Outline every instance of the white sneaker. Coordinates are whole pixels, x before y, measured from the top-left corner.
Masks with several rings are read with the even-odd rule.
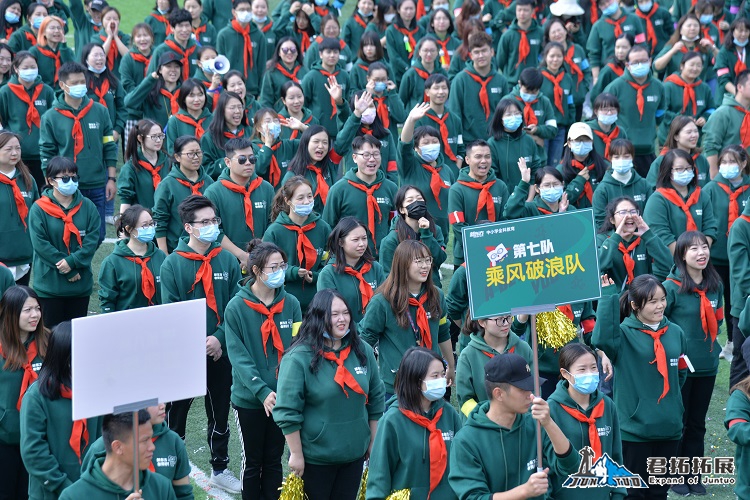
[[[732,355],[733,347],[733,342],[727,342],[720,352],[719,357],[724,359],[728,362],[731,363],[733,359],[733,353]]]
[[[108,216],[105,216],[105,223],[109,225],[114,225],[114,216],[110,216],[112,215]]]
[[[228,468],[218,473],[212,472],[209,482],[210,485],[224,490],[228,492],[237,494],[241,493],[241,483]]]

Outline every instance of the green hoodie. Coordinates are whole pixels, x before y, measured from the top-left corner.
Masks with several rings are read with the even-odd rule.
[[[30,264],[33,256],[33,250],[30,231],[27,226],[29,218],[22,220],[19,214],[13,194],[12,186],[0,183],[0,210],[4,215],[0,219],[0,232],[3,236],[0,240],[0,256],[2,256],[2,263],[8,266]],[[39,197],[36,184],[32,178],[29,186],[17,168],[10,179],[16,183],[24,199],[26,206],[29,210]]]
[[[422,75],[430,76],[434,74],[439,74],[447,77],[447,73],[442,67],[439,62],[439,57],[434,62],[434,69],[432,73],[428,72],[421,62],[418,57],[415,57],[409,69],[407,69],[402,78],[400,88],[399,86],[398,94],[406,110],[411,110],[418,104],[429,101],[425,97],[425,83],[426,79]],[[418,73],[418,69],[422,74]]]
[[[419,332],[414,332],[419,328],[416,323],[417,313],[417,306],[409,305],[407,312],[409,319],[406,327],[401,327],[391,305],[381,293],[376,294],[369,303],[364,317],[359,325],[362,339],[373,346],[379,345],[379,354],[378,361],[382,378],[388,393],[394,393],[394,379],[402,357],[407,349],[415,345],[424,345]],[[438,344],[450,340],[449,324],[445,315],[446,309],[444,294],[438,287],[440,317],[430,317],[428,312],[429,333],[433,351],[443,357]],[[421,297],[425,292],[424,288],[417,298]],[[414,327],[409,326],[413,323]]]
[[[666,108],[663,84],[653,76],[649,76],[643,85],[647,86],[643,89],[643,114],[639,112],[638,107],[634,105],[621,106],[617,123],[627,134],[634,146],[636,155],[653,154],[657,131],[657,127],[662,121]],[[613,94],[622,103],[636,103],[637,91],[630,85],[637,83],[632,76],[629,71],[625,71],[622,76],[617,78],[605,88],[605,92]]]
[[[65,489],[61,495],[59,500],[73,500],[85,498],[89,500],[124,500],[133,493],[132,489],[127,491],[111,480],[102,469],[105,459],[103,455],[92,461],[82,475],[79,481]],[[151,498],[163,500],[176,500],[175,493],[169,480],[160,474],[153,473],[147,470],[139,472],[139,486],[144,498]]]
[[[609,55],[614,53],[616,38],[614,25],[608,22],[612,20],[609,17],[601,15],[597,22],[592,25],[586,44],[586,51],[588,55],[589,61],[592,67],[601,67]],[[640,19],[633,13],[628,13],[622,9],[621,14],[625,19],[621,27],[622,32],[631,34],[636,39],[636,43],[640,43],[645,42],[644,30]]]
[[[531,475],[537,472],[536,423],[530,413],[518,414],[510,430],[500,426],[486,416],[491,403],[487,401],[478,405],[470,414],[461,431],[454,440],[451,450],[449,480],[452,488],[460,500],[491,500],[494,492],[504,492],[526,483]],[[557,455],[547,434],[542,432],[544,454],[542,467],[550,467],[550,477],[564,477],[577,471],[579,464],[579,456],[571,445],[566,455]],[[534,499],[551,498],[549,492]]]
[[[548,68],[542,68],[543,81],[540,92],[546,96],[550,96],[555,119],[557,124],[560,129],[566,128],[575,122],[576,113],[573,95],[575,92],[575,84],[571,75],[567,73],[563,65],[558,72],[553,74]],[[554,83],[545,75],[548,73],[556,79],[562,72],[564,75],[559,83],[563,93],[560,104],[561,108],[558,107],[554,97],[555,89]]]
[[[167,152],[170,156],[174,154],[174,143],[177,138],[185,135],[194,136],[200,140],[202,136],[198,137],[195,126],[191,124],[180,121],[176,115],[183,115],[187,116],[191,119],[196,120],[187,111],[180,109],[177,114],[170,116],[167,122],[166,131],[166,136]],[[210,109],[211,105],[209,99],[206,107],[203,108],[197,120],[201,125],[205,134],[213,118],[213,114]]]
[[[7,42],[13,53],[15,54],[21,51],[29,51],[32,47],[36,45],[36,38],[30,24],[25,24],[15,31],[11,35]]]
[[[704,82],[700,82],[698,86],[694,89],[696,97],[696,111],[694,114],[692,106],[689,102],[684,102],[683,95],[684,89],[669,81],[664,82],[665,110],[664,118],[660,125],[658,133],[658,139],[660,144],[665,144],[671,123],[677,116],[685,114],[696,119],[703,118],[707,120],[715,109],[714,98],[708,85]],[[675,74],[679,79],[684,82],[679,74]]]
[[[540,91],[537,95],[537,98],[530,102],[529,104],[537,120],[537,129],[535,135],[543,139],[551,139],[556,136],[558,128],[553,106],[549,98]],[[503,97],[515,100],[524,110],[526,105],[520,95],[520,86],[517,84],[507,96]],[[537,152],[542,161],[546,163],[547,157],[547,153],[543,146],[537,144]]]
[[[129,119],[134,120],[145,118],[153,121],[165,128],[172,113],[170,99],[162,95],[157,96],[156,105],[152,100],[150,94],[159,81],[159,78],[154,78],[152,73],[148,73],[138,85],[130,92],[125,96],[124,103]],[[179,88],[179,81],[178,86],[174,92],[177,92]]]
[[[315,373],[309,368],[314,354],[309,344],[296,343],[282,359],[278,379],[277,401],[273,413],[274,420],[285,435],[299,431],[305,463],[317,465],[331,465],[348,463],[363,457],[369,447],[371,436],[369,422],[380,420],[384,410],[384,389],[372,348],[364,342],[360,342],[361,349],[366,359],[366,367],[351,350],[343,365],[359,385],[366,396],[360,394],[349,388],[345,390],[333,379],[338,369],[336,363],[321,358]],[[341,350],[349,346],[348,336],[343,339],[341,349],[334,351],[324,346],[324,352],[331,352],[340,357]]]
[[[261,107],[269,107],[279,111],[285,108],[281,100],[281,87],[290,79],[275,67],[264,72],[259,98]],[[300,82],[308,71],[305,67],[299,64],[295,61],[294,67],[290,72],[286,66],[279,60],[279,64],[292,75],[296,71],[296,80]]]
[[[634,277],[644,274],[654,274],[660,279],[665,279],[673,263],[672,255],[667,247],[653,230],[649,230],[639,236],[642,241],[629,253],[635,264],[633,272]],[[607,233],[598,233],[596,237],[600,272],[607,275],[615,281],[615,286],[621,290],[628,276],[623,257],[623,253],[619,248],[620,242],[627,248],[634,240],[635,236],[626,242],[614,230]]]
[[[40,128],[32,124],[31,129],[27,124],[26,118],[28,109],[28,105],[19,99],[12,91],[8,85],[3,85],[0,89],[0,115],[3,119],[3,125],[7,130],[11,130],[18,134],[22,150],[22,158],[38,160],[40,152],[39,148]],[[34,102],[40,118],[52,107],[55,97],[53,89],[38,76],[31,88],[25,91],[30,98],[33,94],[36,85],[42,85],[43,89]],[[19,84],[18,77],[14,74],[9,80],[8,84]]]
[[[336,120],[338,111],[342,111],[343,108],[348,111],[348,105],[346,101],[346,97],[350,92],[348,73],[337,67],[332,73],[342,88],[344,103],[334,109],[331,104],[331,98],[325,87],[327,83],[328,79],[321,71],[325,71],[321,61],[317,61],[311,66],[310,70],[302,79],[300,84],[302,88],[305,99],[305,106],[309,108],[322,126],[325,127],[330,137],[336,137],[338,130],[338,126]]]
[[[117,188],[121,203],[130,205],[139,204],[150,210],[155,206],[155,191],[152,174],[139,164],[140,161],[144,161],[150,164],[142,154],[142,151],[139,147],[137,157],[131,158],[120,167],[120,172],[117,178]],[[158,169],[161,180],[163,180],[170,174],[170,163],[168,158],[161,150],[158,154],[156,164],[151,166]]]
[[[356,175],[358,171],[355,166],[355,170],[348,170],[341,179],[331,186],[323,212],[322,217],[331,227],[335,227],[343,216],[354,216],[368,227],[368,245],[373,256],[377,256],[381,242],[388,233],[390,215],[394,209],[394,201],[398,186],[386,178],[382,169],[378,169],[374,182],[368,184]],[[373,235],[368,225],[370,208],[367,194],[356,185],[369,190],[376,186],[372,194],[376,201],[380,215],[377,210],[372,213],[375,231]]]
[[[201,167],[198,173],[198,178],[196,182],[190,181],[180,169],[178,165],[174,165],[170,171],[167,177],[163,178],[154,195],[153,219],[157,222],[156,238],[165,237],[170,254],[178,243],[178,239],[186,235],[183,225],[179,216],[178,207],[181,202],[192,194],[191,189],[177,181],[179,179],[193,185],[199,185],[199,192],[204,195],[206,190],[213,182]]]
[[[502,353],[497,351],[485,342],[484,333],[480,331],[479,333],[472,333],[467,347],[462,350],[458,359],[456,371],[456,383],[458,395],[458,404],[464,416],[467,418],[476,405],[489,399],[485,387],[485,375],[484,368],[487,362],[498,354],[514,353],[523,357],[531,367],[534,363],[533,353],[530,346],[512,331],[508,332],[507,344]]]
[[[330,189],[338,179],[339,166],[338,163],[341,159],[334,147],[330,152],[328,157],[317,163],[317,166],[321,171],[324,180]],[[316,173],[309,168],[305,167],[302,175],[311,183],[314,196],[314,211],[318,213],[322,213],[325,205],[321,196],[318,192],[318,178]],[[288,169],[282,178],[280,185],[283,185],[296,174]]]
[[[88,92],[87,96],[91,99],[105,106],[109,113],[111,122],[114,130],[123,137],[129,113],[125,106],[124,102],[126,94],[122,86],[121,82],[118,81],[116,86],[112,85],[100,99],[97,95],[95,89],[101,91],[107,79],[105,75],[97,75],[90,72],[87,74],[88,86]]]
[[[137,257],[127,245],[128,240],[119,240],[115,245],[113,252],[102,260],[98,278],[99,286],[98,294],[102,313],[146,307],[150,305],[142,290],[142,266],[129,259]],[[151,241],[147,247],[146,253],[140,258],[147,259],[147,266],[153,277],[155,288],[155,293],[151,300],[153,306],[161,304],[160,278],[160,269],[167,256]]]
[[[435,284],[439,286],[441,281],[440,276],[440,267],[445,261],[447,257],[445,250],[446,245],[443,231],[439,225],[435,225],[436,235],[429,228],[419,229],[416,239],[423,242],[428,248],[433,259],[433,263],[432,267],[433,271],[432,277]],[[396,215],[391,221],[390,230],[386,236],[380,241],[380,253],[378,257],[386,277],[390,272],[393,256],[396,249],[400,242],[397,230],[398,222],[402,215]]]
[[[608,131],[604,131],[601,127],[596,116],[595,119],[584,122],[591,127],[594,136],[593,139],[593,146],[595,151],[601,156],[609,160],[612,160],[606,154],[606,146],[604,142],[597,132],[602,133],[609,137],[613,140],[617,138],[622,139],[627,139],[628,137],[626,132],[620,127],[616,123],[612,125]],[[598,95],[592,90],[591,95]],[[615,134],[613,129],[617,129],[617,133]],[[600,80],[602,79],[601,72],[600,74]]]
[[[729,188],[731,193],[735,193],[739,189],[743,188],[747,189],[736,199],[736,206],[740,215],[743,212],[745,207],[750,199],[750,192],[747,188],[750,183],[750,176],[746,175],[742,175],[740,184],[735,186],[721,175],[721,173],[717,173],[715,177],[701,190],[708,195],[718,226],[717,238],[713,243],[711,247],[711,260],[714,265],[729,266],[728,254],[729,214],[730,201],[729,196],[723,188]]]
[[[0,420],[0,444],[12,446],[18,446],[20,442],[20,414],[17,406],[23,380],[25,373],[25,369],[7,369],[5,365],[7,357],[0,355],[0,412],[3,416]],[[31,366],[34,372],[38,373],[41,367],[43,359],[40,354],[38,354],[32,361]],[[29,344],[35,339],[33,332],[24,344],[24,348],[28,349]]]
[[[286,253],[288,261],[288,266],[285,276],[285,287],[288,293],[293,294],[300,302],[303,311],[305,311],[316,292],[316,285],[319,273],[328,257],[326,249],[327,239],[331,232],[331,227],[315,212],[311,213],[306,220],[302,227],[314,224],[312,228],[305,229],[304,234],[316,251],[316,258],[314,263],[304,262],[304,268],[313,273],[313,282],[308,282],[300,278],[299,271],[302,265],[298,252],[298,232],[284,226],[300,227],[290,219],[286,212],[280,212],[275,221],[270,224],[263,236],[263,241],[269,241],[274,243]]]
[[[136,61],[133,56],[136,55],[144,55],[135,47],[131,47],[129,53],[124,56],[120,64],[119,73],[121,83],[126,93],[130,93],[142,82],[146,75],[147,63]]]
[[[15,281],[15,277],[13,273],[4,264],[0,266],[0,292],[4,293],[8,289],[16,285]]]
[[[695,153],[695,155],[691,154],[694,158],[697,175],[698,185],[702,188],[711,180],[710,175],[710,166],[705,156],[700,153]],[[668,150],[662,150],[662,151],[651,164],[646,179],[650,186],[654,189],[657,183],[660,167]]]
[[[78,190],[73,196],[71,204],[68,208],[62,207],[53,196],[51,188],[47,188],[42,192],[42,196],[48,198],[66,214],[79,205],[82,207],[72,216],[73,224],[78,228],[81,238],[81,245],[75,235],[71,233],[68,249],[63,241],[64,223],[61,219],[47,215],[36,202],[29,210],[28,226],[34,253],[33,261],[34,275],[34,288],[40,297],[46,298],[61,297],[89,297],[93,288],[92,261],[98,247],[99,239],[100,216],[95,205]],[[59,272],[55,264],[64,259],[72,270],[65,274]],[[81,279],[70,283],[69,279],[79,274]]]
[[[147,71],[147,74],[157,71],[159,60],[163,54],[168,53],[176,54],[180,61],[184,62],[183,55],[167,45],[167,41],[171,42],[181,50],[190,52],[189,61],[189,69],[188,75],[193,75],[195,71],[201,68],[197,53],[200,46],[192,36],[187,40],[187,45],[184,49],[176,40],[173,32],[165,38],[164,42],[154,46]],[[184,67],[180,67],[180,75],[183,75]]]
[[[463,125],[459,116],[455,113],[450,111],[446,106],[442,116],[438,116],[432,108],[428,109],[424,117],[418,120],[415,125],[415,129],[421,126],[430,126],[440,131],[440,126],[437,120],[445,119],[445,124],[448,132],[447,141],[443,141],[443,148],[449,145],[454,156],[463,158],[465,155],[465,147],[463,139]],[[442,152],[444,163],[449,166],[456,176],[458,176],[458,167],[456,163],[448,157],[445,151]]]
[[[724,423],[728,430],[727,435],[731,441],[736,444],[735,457],[735,471],[747,471],[750,467],[750,398],[741,390],[735,389],[730,395],[726,404],[726,417]],[[737,481],[734,491],[738,498],[746,498],[750,497],[750,477],[745,473],[738,473],[736,476]],[[741,420],[731,425],[729,424],[735,420]]]
[[[594,192],[592,202],[596,227],[600,227],[606,218],[606,208],[609,202],[619,197],[626,196],[630,197],[635,201],[640,213],[643,213],[648,197],[652,194],[652,190],[647,181],[640,176],[633,168],[630,172],[630,178],[624,183],[614,178],[611,169],[608,169]]]
[[[318,35],[312,39],[310,45],[303,55],[303,63],[304,67],[309,68],[316,62],[320,60],[320,55],[319,44],[324,39],[323,35]],[[353,54],[349,46],[342,42],[342,38],[333,38],[338,41],[340,49],[339,54],[339,60],[336,68],[348,71],[351,67],[351,63],[354,59]],[[280,32],[283,34],[288,26],[282,26]],[[272,50],[267,59],[270,60],[273,55],[273,50]],[[279,23],[280,27],[283,23]],[[275,43],[271,47],[275,47]]]
[[[350,307],[351,321],[358,324],[364,316],[364,308],[362,305],[362,296],[359,286],[359,280],[354,276],[342,272],[338,272],[335,263],[330,261],[319,273],[317,285],[317,290],[330,289],[337,290],[346,300]],[[370,270],[363,274],[363,278],[374,291],[385,281],[386,275],[380,263],[376,261],[372,261]],[[363,266],[363,262],[359,262],[354,268],[355,271],[359,272]]]
[[[273,314],[272,318],[280,337],[284,349],[280,354],[275,347],[271,335],[265,341],[260,333],[268,317],[250,308],[245,302],[262,303],[254,294],[248,281],[230,301],[225,312],[225,327],[228,357],[232,365],[233,381],[231,391],[231,402],[238,407],[248,409],[262,409],[266,397],[277,389],[277,376],[281,355],[288,350],[301,324],[302,314],[299,302],[294,295],[286,293],[284,286],[276,289],[274,298],[271,304],[262,304],[270,309],[283,302],[282,310]]]
[[[720,346],[716,340],[712,340],[710,334],[703,329],[701,318],[701,299],[697,292],[689,293],[680,293],[680,284],[683,280],[677,268],[673,267],[672,271],[663,284],[667,292],[667,306],[664,313],[671,321],[680,326],[685,334],[687,345],[686,355],[695,369],[694,373],[688,371],[687,377],[708,377],[715,376],[718,371]],[[711,304],[717,321],[717,333],[723,322],[724,316],[723,283],[719,282],[719,288],[713,292],[706,292],[707,297]]]
[[[404,122],[406,113],[403,118],[396,118],[395,105],[389,102],[394,101],[404,109],[396,93],[390,93],[386,101],[391,122],[391,126],[382,137],[376,137],[380,142],[380,150],[381,156],[380,167],[390,181],[399,185],[397,144],[394,138],[399,137],[397,124]],[[352,113],[340,125],[338,134],[335,140],[333,149],[341,158],[342,167],[344,172],[357,168],[353,158],[352,143],[355,137],[373,133],[372,127],[361,122],[361,118]]]
[[[653,361],[655,354],[654,339],[641,330],[653,330],[639,320],[632,314],[618,325],[620,316],[617,290],[612,285],[598,304],[596,325],[591,342],[608,355],[617,374],[614,380],[614,400],[619,414],[623,441],[643,442],[680,440],[683,427],[682,418],[684,410],[682,401],[681,388],[687,378],[687,370],[677,366],[681,356],[688,350],[685,334],[678,325],[669,321],[665,316],[657,328],[669,327],[660,339],[665,352],[668,374],[668,386]],[[663,390],[666,385],[669,389],[662,398]]]
[[[265,68],[267,49],[266,37],[253,21],[249,23],[249,34],[252,45],[252,61],[248,60],[246,68],[244,62],[244,55],[247,48],[242,34],[235,30],[231,23],[224,27],[217,26],[218,31],[216,46],[218,53],[224,55],[229,59],[231,68],[239,70],[244,76],[248,95],[259,96],[262,79]]]
[[[385,32],[386,44],[384,47],[394,73],[394,81],[396,85],[400,85],[405,73],[411,66],[412,60],[417,59],[418,55],[416,51],[416,47],[411,47],[411,58],[407,48],[408,38],[401,32],[397,28],[395,19],[392,24],[388,26]],[[416,19],[413,19],[411,29],[417,31],[413,35],[414,41],[418,41],[425,36],[425,30],[418,26]]]
[[[205,196],[212,201],[216,207],[216,216],[222,217],[221,232],[217,241],[221,242],[225,236],[239,248],[244,250],[249,242],[253,239],[262,237],[267,227],[273,198],[275,193],[273,188],[268,182],[261,180],[261,184],[256,187],[250,194],[250,199],[252,206],[253,231],[247,224],[244,213],[244,194],[233,192],[223,184],[237,185],[231,178],[229,169],[225,168],[216,182],[211,185],[205,192]],[[258,177],[254,172],[245,188]]]
[[[748,203],[730,230],[727,244],[730,270],[731,298],[731,316],[739,318],[745,305],[746,299],[750,293],[750,261],[747,257],[750,244],[750,203]]]
[[[531,178],[533,179],[537,170],[544,166],[537,145],[531,137],[521,129],[520,133],[507,133],[503,131],[499,140],[492,136],[487,140],[491,150],[493,167],[496,176],[504,182],[511,194],[522,179],[518,168],[518,160],[522,157],[526,159],[527,165],[531,170]]]
[[[703,134],[703,146],[705,157],[717,156],[724,147],[731,144],[741,144],[740,131],[745,114],[736,108],[743,108],[731,94],[724,94],[722,103],[708,119],[702,130]]]
[[[56,60],[42,53],[38,46],[34,45],[28,50],[36,59],[38,64],[39,76],[47,85],[51,85],[57,82],[57,77]],[[74,52],[63,43],[58,45],[57,51],[48,46],[42,47],[47,51],[49,51],[58,56],[61,64],[75,60]]]
[[[29,476],[29,498],[37,500],[57,500],[63,490],[79,479],[81,472],[79,458],[71,447],[70,441],[73,428],[72,411],[72,400],[60,397],[52,401],[39,392],[39,383],[33,383],[24,396],[20,412],[21,456]],[[86,418],[86,428],[88,432],[88,445],[100,437],[102,417]],[[85,455],[88,446],[81,446],[81,458]]]
[[[201,282],[196,282],[196,274],[202,265],[202,261],[187,259],[176,252],[196,253],[188,244],[188,238],[183,238],[179,242],[174,252],[165,259],[161,271],[161,286],[162,302],[166,304],[196,299],[205,298],[205,291]],[[206,305],[206,336],[214,336],[220,341],[223,355],[227,355],[224,327],[224,313],[228,303],[238,290],[238,283],[242,277],[240,267],[235,257],[227,251],[222,251],[212,259],[210,263],[213,276],[213,290],[218,312],[215,312]],[[221,246],[217,243],[213,243],[207,250],[206,254]]]
[[[539,216],[551,213],[550,208],[544,200],[537,194],[530,203],[526,201],[530,190],[530,184],[520,179],[517,187],[512,193],[505,207],[503,217],[508,220]],[[574,205],[569,205],[566,211],[571,211],[575,210]]]
[[[452,321],[458,321],[463,322],[466,318],[466,314],[469,308],[468,287],[465,262],[455,270],[450,281],[448,294],[446,298],[447,314],[448,319]]]
[[[461,265],[464,261],[464,252],[462,232],[463,228],[473,226],[480,220],[499,221],[503,219],[503,212],[509,196],[509,191],[506,184],[495,176],[495,172],[490,168],[487,177],[481,184],[481,190],[474,187],[478,182],[470,176],[470,167],[464,167],[459,173],[458,180],[449,188],[448,207],[449,218],[453,232],[453,265]],[[478,211],[478,207],[483,202],[478,198],[487,184],[492,184],[488,191],[492,197],[494,209],[494,218],[490,217],[486,204]]]
[[[536,68],[538,64],[539,59],[543,46],[544,30],[535,19],[532,19],[529,29],[523,30],[519,27],[517,19],[514,19],[507,30],[503,34],[500,38],[497,48],[495,59],[497,65],[509,82],[516,84],[522,70],[531,67]],[[522,38],[521,31],[525,31],[529,48],[529,52],[524,61],[519,60],[520,54],[520,46]]]
[[[107,167],[115,167],[117,160],[117,146],[113,138],[113,126],[108,109],[96,102],[80,120],[83,137],[83,148],[76,157],[74,150],[74,142],[72,134],[74,120],[62,115],[59,110],[67,111],[76,115],[90,102],[89,98],[84,96],[79,109],[74,109],[67,104],[63,95],[59,95],[50,110],[42,115],[40,131],[39,148],[43,171],[46,171],[46,164],[53,156],[62,156],[75,159],[78,166],[78,174],[80,178],[79,189],[93,189],[105,187],[107,180]]]
[[[562,406],[582,412],[589,419],[594,408],[604,400],[604,414],[596,419],[596,425],[601,445],[601,452],[607,454],[615,463],[622,464],[623,460],[619,421],[616,407],[611,399],[598,390],[591,394],[588,407],[584,409],[573,400],[569,392],[569,382],[565,380],[559,380],[555,390],[548,400],[550,408],[550,415],[573,445],[576,450],[580,450],[591,444],[589,440],[589,425],[581,422],[572,417]],[[627,493],[625,488],[614,489],[606,487],[585,489],[587,499],[596,500],[623,500]],[[582,498],[580,490],[563,488],[562,484],[566,478],[555,476],[553,482],[554,499],[565,500],[574,500]]]
[[[290,139],[282,140],[281,136],[269,149],[263,141],[254,141],[255,148],[257,151],[256,173],[262,177],[272,185],[274,189],[279,189],[282,185],[281,180],[285,175],[287,171],[289,163],[296,153],[299,145],[299,139]],[[270,168],[273,158],[275,158],[280,171],[279,179],[275,180],[277,184],[273,185],[270,178]]]
[[[395,400],[378,423],[378,429],[373,446],[368,471],[366,495],[367,500],[384,500],[394,491],[410,489],[410,499],[417,500],[458,500],[448,482],[448,473],[451,467],[449,459],[451,447],[454,438],[461,428],[461,419],[455,409],[441,398],[433,403],[427,413],[418,412],[420,416],[433,420],[438,411],[443,410],[435,427],[440,430],[448,454],[444,463],[445,467],[443,475],[434,490],[430,493],[430,464],[438,458],[430,456],[429,430],[406,417]]]
[[[669,201],[657,190],[649,198],[642,216],[652,229],[668,247],[673,242],[686,230],[687,218],[682,209]],[[690,207],[690,211],[698,230],[715,241],[718,235],[718,224],[714,215],[710,197],[705,194],[701,193],[698,202]],[[697,187],[691,186],[688,189],[688,197],[682,200],[688,200]]]
[[[457,74],[451,84],[449,99],[447,104],[449,109],[458,116],[463,125],[463,139],[466,144],[477,139],[485,139],[487,135],[487,129],[496,106],[509,91],[509,84],[505,77],[493,67],[485,78],[492,78],[486,86],[489,102],[489,113],[486,113],[482,106],[477,104],[476,98],[482,88],[481,84],[473,79],[470,74],[483,78],[476,71],[471,60],[467,60],[465,69]]]
[[[228,139],[222,136],[220,144],[216,143],[211,133],[207,130],[200,140],[200,146],[203,153],[202,165],[206,172],[206,175],[216,180],[226,166],[225,160],[226,154],[223,148]],[[239,128],[234,132],[237,137],[244,137],[249,138],[252,133],[252,126],[240,124]],[[257,160],[258,153],[256,145],[253,143],[253,152]],[[233,132],[227,128],[225,123],[223,130],[224,134]]]
[[[69,5],[74,27],[74,43],[76,58],[80,57],[83,47],[88,43],[95,34],[101,32],[101,26],[94,25],[92,19],[84,10],[83,0],[70,0]]]

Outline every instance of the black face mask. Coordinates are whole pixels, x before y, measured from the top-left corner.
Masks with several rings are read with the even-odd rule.
[[[407,216],[415,220],[425,217],[427,213],[426,202],[417,200],[406,206]]]

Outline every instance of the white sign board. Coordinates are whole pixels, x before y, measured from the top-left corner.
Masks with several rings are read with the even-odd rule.
[[[205,298],[172,304],[142,308],[76,319],[72,320],[72,380],[73,388],[72,415],[75,420],[112,413],[115,408],[155,399],[161,402],[175,401],[204,395],[206,391],[206,309]]]

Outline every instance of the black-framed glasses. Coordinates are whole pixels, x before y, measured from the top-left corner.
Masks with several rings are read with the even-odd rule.
[[[361,155],[364,160],[377,159],[381,158],[381,153],[378,151],[374,152],[356,153],[353,154],[357,155]]]
[[[279,264],[275,264],[271,266],[267,266],[263,267],[264,270],[268,269],[272,270],[270,274],[277,272],[279,270],[283,270],[285,271],[288,267],[288,263],[284,262],[283,262]]]
[[[246,163],[255,164],[257,160],[257,158],[253,155],[248,156],[246,155],[240,155],[235,158],[235,159],[239,165],[243,165]]]
[[[191,221],[190,224],[195,225],[199,224],[202,226],[214,225],[218,225],[222,222],[220,217],[213,217],[215,218],[200,220],[202,221]]]
[[[489,319],[489,321],[493,321],[498,327],[510,324],[512,320],[512,316],[510,315],[506,315],[508,316],[503,316],[491,319]]]
[[[78,182],[79,180],[79,176],[77,175],[67,176],[69,175],[64,175],[59,177],[55,177],[54,179],[58,181],[63,181],[61,182],[66,183],[72,180],[74,182]]]
[[[615,214],[616,214],[623,217],[628,215],[635,216],[639,215],[639,211],[636,209],[632,209],[630,210],[624,210],[616,211]]]
[[[195,151],[193,152],[186,152],[180,153],[180,154],[189,158],[194,159],[200,158],[204,155],[202,151]]]

